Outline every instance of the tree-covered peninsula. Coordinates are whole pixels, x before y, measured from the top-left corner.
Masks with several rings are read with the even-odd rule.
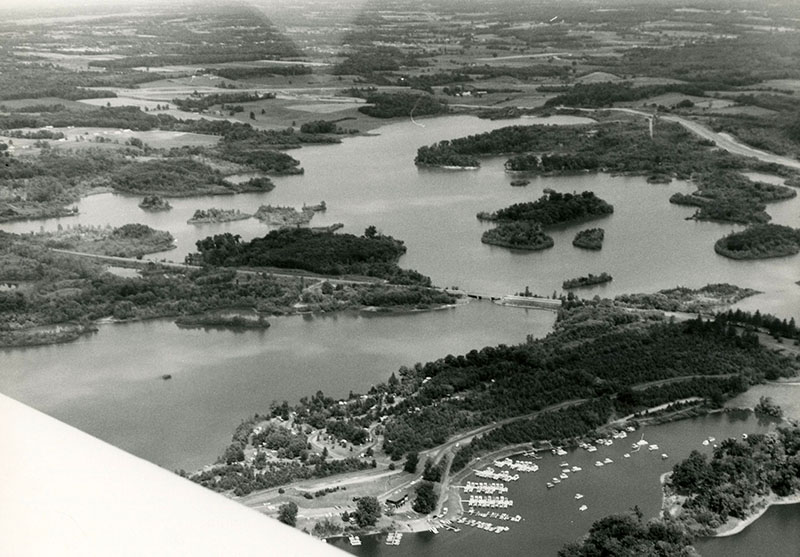
[[[553,239],[543,232],[541,225],[535,222],[519,221],[521,222],[510,222],[502,223],[495,227],[484,232],[481,239],[483,243],[516,249],[536,251],[553,247],[554,243]]]
[[[674,517],[693,535],[709,535],[733,526],[739,521],[745,520],[775,501],[800,494],[800,426],[779,427],[775,432],[763,434],[752,434],[743,439],[727,439],[721,442],[710,458],[694,450],[687,459],[675,465],[665,484],[665,492],[668,501],[667,512]]]
[[[304,228],[289,228],[273,231],[262,238],[257,238],[249,242],[242,242],[238,236],[227,233],[206,238],[197,242],[198,253],[187,257],[187,262],[218,266],[272,267],[287,269],[298,269],[328,275],[357,275],[384,278],[395,284],[413,284],[429,286],[431,280],[415,271],[402,269],[397,266],[397,261],[406,251],[403,242],[379,233],[372,226],[367,228],[363,236],[316,231]]]
[[[742,260],[749,259],[761,259],[793,255],[800,252],[800,230],[786,226],[773,224],[757,224],[749,227],[742,231],[732,233],[722,238],[715,243],[715,251],[719,254],[732,259]]]
[[[52,248],[101,255],[127,258],[136,257],[141,257],[146,254],[169,250],[174,248],[174,237],[167,231],[156,230],[146,225],[138,224],[128,224],[115,228],[78,225],[52,232],[43,232],[32,236],[29,240]]]
[[[604,229],[600,228],[592,228],[579,231],[573,240],[573,245],[584,249],[595,250],[601,250],[604,238]]]
[[[19,346],[73,341],[81,335],[96,330],[94,323],[99,319],[136,320],[164,317],[196,316],[187,322],[203,322],[205,314],[216,316],[248,311],[259,315],[290,314],[299,312],[334,311],[352,308],[428,309],[454,303],[454,297],[442,291],[417,285],[403,286],[365,280],[331,283],[325,277],[277,276],[269,273],[249,272],[211,266],[204,268],[131,260],[128,264],[138,269],[138,275],[125,277],[109,273],[104,264],[94,259],[54,251],[30,235],[21,236],[0,232],[0,282],[8,286],[0,293],[0,346]]]
[[[797,361],[761,346],[756,335],[719,321],[668,322],[660,312],[633,312],[604,303],[590,303],[561,310],[553,334],[515,346],[487,347],[458,356],[450,355],[432,362],[402,368],[364,395],[352,394],[341,402],[318,392],[294,405],[274,403],[269,416],[280,417],[287,429],[275,438],[277,454],[251,458],[260,452],[265,416],[242,423],[218,465],[195,475],[193,479],[216,490],[244,494],[290,481],[376,466],[368,460],[380,450],[393,461],[445,443],[455,435],[485,425],[486,433],[458,447],[453,457],[451,471],[461,470],[476,456],[512,444],[550,442],[565,445],[590,434],[613,419],[651,407],[691,397],[703,397],[712,408],[764,379],[795,375],[799,366]],[[356,458],[348,451],[334,458],[317,445],[309,448],[307,440],[329,436],[356,446],[364,444],[370,434],[370,450]]]
[[[715,149],[713,144],[694,135],[677,123],[658,120],[652,139],[645,121],[623,117],[623,121],[610,121],[578,126],[511,126],[462,138],[441,141],[433,145],[419,148],[415,162],[420,165],[441,165],[476,166],[481,156],[510,155],[505,165],[507,170],[538,174],[561,175],[579,172],[604,172],[693,179],[698,189],[694,194],[674,194],[670,202],[699,207],[694,218],[742,223],[766,222],[769,218],[765,211],[765,203],[794,197],[795,191],[784,186],[755,182],[738,172],[758,170],[787,175],[786,169]]]

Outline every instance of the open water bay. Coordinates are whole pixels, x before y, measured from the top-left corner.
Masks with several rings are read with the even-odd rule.
[[[524,342],[526,335],[542,336],[550,331],[556,314],[548,311],[501,307],[488,302],[474,302],[467,305],[430,312],[406,314],[343,313],[317,316],[293,316],[270,319],[272,326],[264,331],[183,330],[168,320],[102,325],[98,333],[69,344],[0,351],[0,389],[3,393],[134,454],[169,469],[194,470],[215,460],[227,445],[239,421],[258,412],[266,413],[272,400],[295,402],[320,390],[331,397],[346,397],[350,391],[366,392],[370,386],[387,380],[400,366],[429,361],[450,354],[463,354],[476,347]],[[170,381],[161,379],[162,374],[172,374]]]

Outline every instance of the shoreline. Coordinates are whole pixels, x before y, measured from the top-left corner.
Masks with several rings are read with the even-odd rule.
[[[781,497],[773,493],[763,498],[757,503],[758,508],[755,512],[744,519],[729,519],[726,523],[719,527],[711,537],[715,538],[732,536],[740,533],[766,513],[769,508],[774,505],[783,505],[800,504],[800,493],[796,493],[792,495]]]

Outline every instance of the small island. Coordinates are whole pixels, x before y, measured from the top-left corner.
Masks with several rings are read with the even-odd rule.
[[[157,195],[146,195],[138,205],[142,210],[155,212],[160,211],[167,211],[172,208],[171,204],[163,198]]]
[[[604,229],[600,228],[592,228],[579,231],[576,235],[572,243],[574,246],[585,249],[594,250],[601,250],[604,238]]]
[[[247,213],[243,213],[238,209],[224,209],[210,208],[206,210],[197,209],[194,214],[186,223],[191,224],[221,223],[249,219],[252,215]]]
[[[265,205],[261,205],[254,216],[259,220],[266,224],[284,227],[290,227],[305,226],[309,224],[315,213],[313,210],[305,208],[300,211],[292,207]]]
[[[266,329],[270,327],[270,323],[262,316],[249,316],[238,314],[232,315],[228,315],[216,313],[206,313],[202,314],[185,316],[178,317],[175,322],[178,327],[185,328],[213,328],[236,329]]]
[[[495,228],[485,231],[481,237],[481,241],[486,244],[495,245],[509,248],[533,251],[547,249],[553,247],[554,241],[550,236],[546,235],[539,224],[534,222],[510,222],[500,224]]]
[[[725,257],[738,260],[762,259],[794,255],[800,252],[800,230],[786,226],[774,224],[756,224],[740,232],[735,232],[724,237],[716,242],[714,248],[717,253]]]
[[[613,213],[613,206],[598,197],[591,191],[585,191],[579,194],[573,193],[560,193],[551,190],[537,200],[532,202],[517,203],[492,213],[483,212],[477,213],[477,218],[481,220],[502,222],[521,221],[535,221],[544,227],[581,220],[600,217]]]
[[[290,227],[307,226],[314,216],[315,212],[323,212],[328,208],[323,200],[320,204],[310,206],[304,205],[300,211],[292,207],[265,205],[260,206],[254,216],[259,220],[266,224],[284,227]]]
[[[612,281],[612,276],[605,272],[604,272],[599,275],[594,275],[590,273],[586,276],[577,277],[577,278],[566,280],[562,283],[562,288],[566,290],[585,287],[589,287],[594,285]]]

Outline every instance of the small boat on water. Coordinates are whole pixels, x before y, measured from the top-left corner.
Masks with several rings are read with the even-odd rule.
[[[576,493],[574,497],[577,500],[579,500],[583,498],[585,496],[579,493]]]
[[[668,455],[666,453],[662,453],[661,456],[662,460],[664,460],[668,459]]]
[[[555,484],[551,482],[547,482],[546,485],[547,488],[550,489],[554,487],[555,485]]]
[[[553,478],[552,481],[553,484],[557,484],[561,483],[561,480],[558,478]]]
[[[580,511],[584,511],[588,509],[588,506],[584,504],[580,507],[579,508]]]
[[[593,445],[589,445],[587,449],[585,449],[589,452],[595,452],[597,451],[597,447]]]
[[[704,439],[702,442],[703,447],[704,446],[708,446],[709,445],[709,441],[708,439]]]
[[[360,546],[362,542],[361,543],[360,537],[355,535],[351,535],[350,537],[349,535],[349,542],[351,546]]]
[[[648,447],[649,450],[651,451],[655,451],[659,449],[658,445],[656,444],[650,444]]]
[[[629,458],[631,457],[630,453],[624,453],[623,457],[625,458]]]
[[[565,473],[562,472],[559,476],[559,478],[563,480],[564,479],[568,479],[569,476]]]
[[[608,464],[613,463],[613,460],[611,458],[607,457],[606,457],[603,462],[604,464]]]
[[[573,466],[571,469],[572,472],[577,472],[582,471],[582,468],[578,466]]]
[[[746,433],[742,433],[742,439],[748,439],[748,434]]]
[[[563,462],[558,465],[562,468],[566,468],[570,466],[569,465],[567,462]]]
[[[709,442],[714,443],[716,440],[716,438],[712,436],[708,438]]]
[[[601,467],[605,465],[604,464],[603,462],[598,460],[598,461],[595,462],[595,466],[597,467]]]

